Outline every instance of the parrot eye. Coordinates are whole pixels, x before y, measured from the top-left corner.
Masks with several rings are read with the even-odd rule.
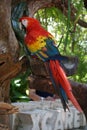
[[[27,27],[28,23],[28,21],[24,19],[22,21],[22,25],[26,27]]]

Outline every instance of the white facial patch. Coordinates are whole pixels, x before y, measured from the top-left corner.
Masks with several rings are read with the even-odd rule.
[[[23,18],[22,23],[26,28],[28,24],[28,21],[24,19]]]

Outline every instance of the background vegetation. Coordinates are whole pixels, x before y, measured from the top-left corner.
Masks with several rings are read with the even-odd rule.
[[[58,46],[59,51],[60,49],[61,54],[72,56],[78,56],[79,60],[79,63],[77,73],[71,77],[69,77],[69,78],[82,83],[86,83],[87,85],[87,29],[82,27],[77,24],[76,25],[76,21],[80,18],[87,22],[87,11],[84,7],[84,5],[83,0],[77,0],[79,1],[72,0],[72,2],[76,9],[78,13],[76,14],[76,18],[75,22],[71,22],[70,18],[70,14],[71,10],[70,7],[70,3],[68,3],[68,18],[65,17],[58,8],[53,7],[51,8],[47,8],[39,10],[35,15],[35,19],[36,17],[41,23],[43,27],[47,29],[47,30],[53,34],[56,39]],[[28,74],[29,76],[30,72],[26,72],[28,73],[25,73],[12,80],[11,85],[11,100],[14,101],[24,101],[28,100],[28,95],[27,97],[26,90],[28,89],[29,85],[27,79],[26,81]],[[25,52],[22,52],[22,56],[24,53]]]

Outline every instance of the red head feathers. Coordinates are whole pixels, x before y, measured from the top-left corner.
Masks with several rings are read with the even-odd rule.
[[[23,17],[18,20],[27,28],[25,29],[35,27],[36,29],[37,26],[41,26],[38,20],[34,18],[27,17]]]
[[[27,17],[23,17],[19,19],[19,20],[26,29],[26,30],[29,36],[31,33],[32,35],[32,36],[37,38],[38,36],[42,35],[43,36],[47,36],[48,38],[48,35],[52,35],[43,28],[38,20],[34,18]],[[30,34],[29,33],[30,31]]]

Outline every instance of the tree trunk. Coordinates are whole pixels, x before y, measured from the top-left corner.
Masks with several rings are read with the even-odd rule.
[[[11,10],[11,0],[5,1],[7,0],[0,0],[0,54],[7,53],[9,52],[9,54],[10,52],[13,58],[14,61],[17,58],[14,58],[14,56],[17,57],[17,52],[16,54],[18,47],[17,42],[14,36],[11,26],[10,22]],[[0,81],[0,101],[5,101],[5,99],[7,103],[9,100],[9,91],[10,81],[9,79],[4,81],[1,83]],[[9,123],[9,119],[8,115],[0,115],[0,123],[2,123],[8,125]],[[3,62],[0,61],[0,67],[2,67]]]
[[[27,58],[25,57],[23,57],[19,62],[19,55],[20,49],[17,41],[11,26],[11,19],[10,21],[11,15],[11,0],[0,0],[0,102],[10,102],[9,94],[10,84],[10,80],[18,74],[22,72],[23,71],[25,71],[28,66],[29,63]],[[10,129],[9,128],[9,116],[5,114],[6,115],[1,115],[0,113],[0,130],[1,128],[2,130],[6,128]],[[0,112],[1,114],[2,113],[1,109],[0,108]],[[2,125],[3,123],[4,125],[4,126]]]

